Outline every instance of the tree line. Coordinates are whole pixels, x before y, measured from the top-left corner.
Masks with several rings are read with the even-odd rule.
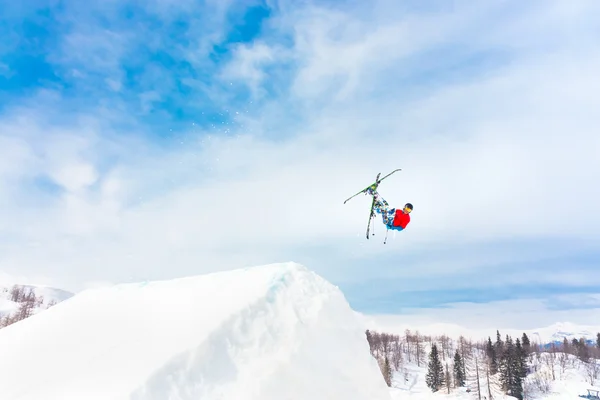
[[[0,329],[32,316],[35,312],[35,310],[43,306],[44,302],[44,296],[36,296],[33,288],[20,285],[14,285],[9,289],[4,287],[3,291],[9,300],[18,304],[17,310],[12,313],[7,313],[0,316]],[[51,300],[48,304],[46,308],[48,308],[56,304],[55,300]]]

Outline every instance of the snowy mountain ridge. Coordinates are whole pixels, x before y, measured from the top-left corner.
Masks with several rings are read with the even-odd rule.
[[[540,330],[530,331],[532,336],[536,335],[541,338],[545,338],[549,342],[562,342],[565,337],[568,340],[584,338],[587,339],[594,340],[600,330],[600,325],[596,326],[586,325],[578,325],[568,322],[559,322]]]

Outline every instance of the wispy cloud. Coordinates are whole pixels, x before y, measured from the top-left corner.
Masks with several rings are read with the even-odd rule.
[[[232,2],[150,2],[143,7],[131,2],[67,2],[63,7],[22,9],[12,5],[7,25],[12,33],[24,21],[40,28],[20,36],[31,44],[26,52],[54,78],[50,80],[16,67],[24,55],[19,46],[0,46],[0,99],[0,156],[1,219],[0,268],[12,274],[45,274],[67,289],[80,288],[87,281],[156,279],[275,261],[302,261],[346,289],[357,308],[402,301],[410,306],[412,290],[429,291],[433,303],[443,304],[456,295],[445,291],[451,283],[459,290],[494,287],[500,299],[512,290],[554,285],[576,292],[583,286],[600,284],[600,275],[591,265],[598,263],[598,194],[593,182],[600,181],[600,138],[597,134],[600,52],[597,48],[599,7],[595,1],[485,4],[460,2],[436,7],[382,0],[369,5],[277,1],[239,5]],[[404,170],[381,186],[382,195],[396,206],[410,201],[416,206],[409,229],[382,242],[384,231],[379,223],[374,240],[364,240],[368,201],[362,196],[343,206],[342,201],[371,181],[377,171]]]

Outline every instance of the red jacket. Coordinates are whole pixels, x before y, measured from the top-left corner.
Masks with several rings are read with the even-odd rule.
[[[405,214],[401,209],[396,209],[394,219],[392,225],[395,227],[400,227],[404,230],[410,221],[410,216],[409,214]]]

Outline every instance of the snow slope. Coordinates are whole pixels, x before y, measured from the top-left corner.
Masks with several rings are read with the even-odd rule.
[[[407,400],[412,399],[417,400],[448,400],[452,399],[459,400],[472,400],[477,398],[473,392],[467,393],[465,388],[453,388],[450,394],[447,393],[445,388],[435,393],[426,385],[426,376],[427,370],[426,366],[420,367],[413,363],[406,363],[403,367],[401,371],[396,371],[393,376],[391,392],[392,399],[397,400]],[[506,399],[517,400],[507,396]],[[493,398],[500,398],[501,400],[502,396],[497,396]]]
[[[600,384],[600,366],[596,367],[595,378],[590,380],[590,371],[589,367],[593,364],[587,364],[582,362],[572,355],[561,353],[552,354],[550,353],[544,353],[537,357],[533,357],[531,364],[532,373],[528,377],[526,383],[526,388],[530,399],[541,400],[577,399],[579,395],[583,395],[587,394],[587,389],[596,390],[600,390],[597,385]]]
[[[0,399],[21,400],[108,400],[259,399],[263,400],[328,399],[361,400],[391,399],[375,359],[370,354],[363,327],[339,289],[300,265],[283,263],[167,281],[122,285],[85,291],[43,312],[0,330]]]

